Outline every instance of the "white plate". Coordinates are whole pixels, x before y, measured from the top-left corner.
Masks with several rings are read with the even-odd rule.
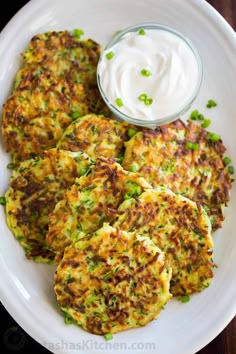
[[[218,264],[212,285],[204,291],[191,297],[191,301],[185,305],[172,300],[157,320],[143,328],[131,330],[116,334],[112,341],[105,342],[103,337],[92,335],[75,326],[68,326],[64,324],[62,316],[57,307],[53,291],[53,279],[54,267],[35,263],[26,259],[22,250],[6,226],[3,208],[0,208],[0,236],[1,300],[9,312],[22,327],[35,339],[54,353],[75,353],[91,354],[95,353],[152,354],[194,354],[220,333],[236,314],[236,284],[235,279],[236,257],[236,243],[235,239],[236,219],[233,210],[236,210],[236,184],[234,184],[229,206],[226,210],[226,219],[222,229],[218,231],[214,237],[215,243],[215,260]],[[65,0],[33,0],[28,4],[13,18],[2,32],[0,38],[0,101],[1,105],[10,93],[14,76],[21,63],[20,54],[26,47],[30,39],[34,34],[54,29],[59,30],[78,28],[84,29],[85,35],[94,39],[104,45],[115,31],[136,23],[154,21],[174,27],[190,38],[196,46],[202,58],[204,69],[203,81],[199,96],[193,106],[212,119],[211,129],[222,136],[233,164],[236,168],[236,84],[236,37],[234,32],[222,17],[203,0]],[[0,195],[4,194],[8,185],[9,173],[6,168],[9,158],[0,144]],[[210,110],[205,107],[206,101],[212,97],[218,102],[218,107]]]

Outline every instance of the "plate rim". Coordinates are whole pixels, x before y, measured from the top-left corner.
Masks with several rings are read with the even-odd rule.
[[[47,333],[46,329],[41,326],[35,321],[32,327],[32,318],[33,312],[19,313],[14,297],[14,293],[11,292],[12,286],[4,290],[0,287],[0,299],[3,305],[9,313],[24,330],[36,341],[42,345]],[[47,4],[47,0],[31,0],[19,10],[16,13],[10,20],[3,29],[0,34],[0,47],[6,47],[8,41],[9,41],[8,37],[13,36],[16,30],[14,26],[21,19],[21,15],[24,14],[25,19],[33,15],[32,14],[41,9],[44,4]],[[234,30],[226,20],[214,7],[204,0],[188,0],[188,2],[197,7],[199,11],[203,11],[205,15],[209,16],[219,26],[221,31],[229,38],[230,42],[234,41],[236,49],[236,35]],[[214,339],[232,320],[236,315],[236,299],[232,296],[231,306],[228,307],[226,313],[227,313],[214,329],[210,330],[204,338],[199,338],[198,346],[197,345],[189,351],[184,352],[183,354],[193,354],[193,351],[200,350]],[[3,272],[4,279],[6,280],[10,272],[0,252],[0,263],[3,270],[5,267],[5,272]],[[59,348],[54,352],[58,354],[65,354],[65,351]],[[20,300],[22,305],[24,304],[21,297],[17,299]],[[54,337],[54,342],[57,342],[57,338]],[[52,3],[56,1],[57,0],[53,0]],[[236,295],[236,288],[235,293]]]

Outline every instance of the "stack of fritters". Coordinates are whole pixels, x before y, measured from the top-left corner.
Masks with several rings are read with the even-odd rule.
[[[13,163],[17,165],[21,161],[40,155],[47,149],[55,147],[67,126],[73,121],[74,116],[78,117],[89,112],[88,111],[83,85],[61,79],[56,81],[50,74],[42,73],[37,77],[26,78],[7,101],[4,106],[3,113],[2,126],[3,138],[7,151],[11,152],[13,159]]]
[[[49,217],[58,201],[62,200],[62,206],[65,202],[65,196],[75,193],[76,186],[75,182],[77,178],[87,173],[91,176],[91,169],[99,152],[108,157],[118,157],[123,151],[124,143],[128,138],[127,130],[128,126],[123,123],[116,122],[107,117],[91,114],[83,117],[71,125],[75,127],[73,139],[78,136],[78,143],[84,138],[85,144],[83,144],[84,152],[79,151],[71,151],[60,148],[54,148],[44,151],[43,155],[21,162],[14,171],[10,181],[10,188],[6,195],[7,222],[16,237],[24,248],[26,252],[27,257],[35,260],[48,262],[55,261],[55,254],[59,254],[58,258],[64,250],[66,243],[66,234],[63,237],[64,241],[60,247],[60,252],[54,253],[53,248],[50,241],[48,246],[45,238],[48,231],[49,221]],[[62,209],[62,214],[59,219],[56,219],[56,228],[60,227],[68,233],[69,227],[69,222],[74,216],[65,211],[67,206]],[[99,191],[99,180],[98,178],[97,193],[94,199],[95,204],[101,203],[106,197],[102,187]],[[85,222],[90,223],[89,218],[86,222],[86,217],[90,211],[87,204],[84,202],[83,212],[80,216]],[[71,143],[72,135],[66,133],[58,145]],[[95,182],[85,176],[84,184],[88,187],[88,190],[92,190]],[[110,122],[110,129],[104,130],[101,135],[96,133],[103,127],[108,125]],[[105,214],[105,210],[100,210],[100,216],[101,220],[105,220]],[[143,181],[144,186],[148,186],[145,180],[135,175],[134,179]],[[104,181],[109,177],[109,171],[103,171]],[[75,221],[76,230],[79,230],[79,220]],[[72,214],[73,205],[67,205]],[[98,218],[98,208],[94,212]],[[118,168],[123,171],[122,167],[117,164]],[[110,164],[116,164],[113,159]],[[101,221],[97,226],[103,226]],[[97,223],[94,223],[94,229],[96,229]],[[77,208],[74,213],[78,213],[79,209]],[[116,200],[117,207],[120,200]],[[123,194],[123,188],[119,191]],[[66,190],[71,186],[71,190]],[[48,236],[49,241],[52,236]],[[89,157],[85,152],[88,151]],[[87,192],[84,194],[86,199]],[[91,222],[95,221],[90,218]],[[73,235],[69,235],[72,239]]]
[[[82,32],[79,30],[74,30],[73,32],[67,31],[56,31],[48,32],[34,36],[30,42],[29,47],[23,54],[23,58],[25,66],[18,74],[16,78],[16,86],[19,86],[22,78],[24,78],[33,71],[36,75],[45,70],[50,72],[52,76],[58,79],[62,78],[70,82],[74,82],[82,84],[84,87],[86,95],[86,104],[87,102],[89,112],[98,113],[108,113],[107,108],[99,93],[96,78],[96,71],[98,60],[102,51],[102,47],[92,39],[81,39],[80,36]]]
[[[63,200],[57,204],[53,212],[50,217],[49,231],[47,235],[47,241],[49,246],[60,255],[62,255],[66,247],[78,239],[97,230],[102,226],[104,222],[112,222],[117,216],[119,206],[125,199],[139,196],[145,189],[152,188],[144,179],[139,177],[137,174],[126,171],[117,163],[113,159],[98,158],[95,165],[83,176],[76,180],[75,184],[67,191]]]
[[[17,73],[14,91],[4,105],[3,109],[2,130],[5,147],[12,155],[14,163],[42,154],[45,149],[54,147],[68,125],[75,119],[89,112],[107,114],[109,113],[99,93],[96,81],[96,69],[101,50],[100,45],[90,39],[82,40],[78,37],[78,31],[71,32],[67,31],[57,32],[53,31],[37,35],[33,37],[27,50],[23,53],[24,67]]]
[[[129,328],[143,326],[158,316],[161,310],[172,296],[186,295],[203,290],[209,285],[213,275],[213,247],[212,232],[221,227],[224,219],[223,208],[228,203],[231,184],[233,179],[224,162],[225,147],[220,139],[212,139],[212,135],[191,121],[186,125],[180,120],[153,130],[137,128],[105,116],[108,112],[98,92],[96,82],[96,68],[101,49],[93,40],[80,40],[79,32],[60,31],[36,35],[23,55],[24,67],[18,72],[13,93],[3,106],[2,132],[6,150],[11,152],[15,168],[10,181],[10,187],[6,194],[6,214],[9,227],[29,258],[38,261],[58,263],[55,279],[55,292],[58,304],[68,320],[95,334],[114,333]]]
[[[203,208],[198,204],[180,195],[175,194],[165,187],[158,187],[142,193],[139,197],[129,199],[122,203],[119,208],[120,215],[114,224],[114,226],[125,230],[139,233],[151,239],[166,255],[166,261],[172,268],[171,291],[172,295],[184,295],[199,291],[209,286],[210,280],[213,276],[212,268],[214,265],[212,261],[213,247],[213,243],[211,235],[211,226],[209,218]]]

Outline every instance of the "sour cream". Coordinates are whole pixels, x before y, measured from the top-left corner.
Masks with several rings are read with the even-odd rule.
[[[165,119],[171,116],[177,115],[187,107],[193,100],[200,85],[201,70],[197,53],[183,37],[169,30],[150,28],[139,28],[140,29],[130,31],[122,35],[115,43],[104,50],[100,59],[98,66],[98,77],[100,89],[106,100],[111,106],[123,114],[136,120],[156,121]]]

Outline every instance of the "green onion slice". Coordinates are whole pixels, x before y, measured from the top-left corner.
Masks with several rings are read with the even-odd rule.
[[[210,99],[210,101],[209,99],[206,105],[207,108],[210,108],[218,106],[217,105],[217,104],[214,100]]]
[[[234,167],[232,166],[228,166],[228,170],[230,174],[234,174],[235,170],[234,172]]]
[[[85,32],[81,29],[74,29],[73,34],[76,39],[80,39],[80,38],[84,33]]]
[[[194,111],[193,110],[190,116],[190,119],[193,120],[198,120],[199,112],[196,108]]]
[[[153,99],[151,98],[146,98],[144,102],[145,105],[151,105],[153,103]]]
[[[182,303],[186,303],[190,301],[190,296],[188,295],[184,295],[186,296],[182,296],[181,295],[180,300]]]
[[[108,333],[104,335],[104,339],[108,341],[109,340],[113,339],[113,335],[110,333]]]
[[[106,54],[106,58],[109,60],[113,58],[114,56],[114,52],[111,51]]]
[[[231,159],[230,158],[226,156],[227,157],[224,157],[223,161],[225,165],[226,166],[230,164],[231,163]]]
[[[138,32],[139,35],[145,35],[146,33],[144,29],[145,28],[140,28]]]
[[[133,166],[130,166],[129,171],[132,172],[137,172],[137,167],[135,165],[131,165]]]
[[[149,70],[145,69],[142,69],[141,72],[142,75],[146,77],[148,77],[152,75],[152,74]]]
[[[144,102],[145,105],[151,105],[153,103],[153,99],[148,97],[148,95],[144,93],[142,94],[141,94],[138,96],[138,100],[142,102]]]
[[[116,98],[115,103],[116,101],[116,103],[119,108],[123,106],[124,105],[122,99],[120,98]]]
[[[6,198],[4,197],[0,197],[0,205],[6,205]]]
[[[185,145],[185,146],[187,149],[196,150],[194,151],[199,150],[199,144],[197,143],[195,143],[187,141]]]
[[[147,94],[143,93],[144,94],[140,94],[138,97],[139,101],[143,101],[143,102],[148,98]]]
[[[211,120],[209,119],[204,119],[202,124],[201,125],[202,128],[206,128],[210,126],[211,122]]]
[[[216,142],[220,140],[221,138],[218,134],[211,132],[209,132],[208,135],[209,140],[213,142]]]
[[[129,138],[133,137],[136,133],[137,131],[136,130],[132,128],[128,128],[128,129],[127,133]]]

